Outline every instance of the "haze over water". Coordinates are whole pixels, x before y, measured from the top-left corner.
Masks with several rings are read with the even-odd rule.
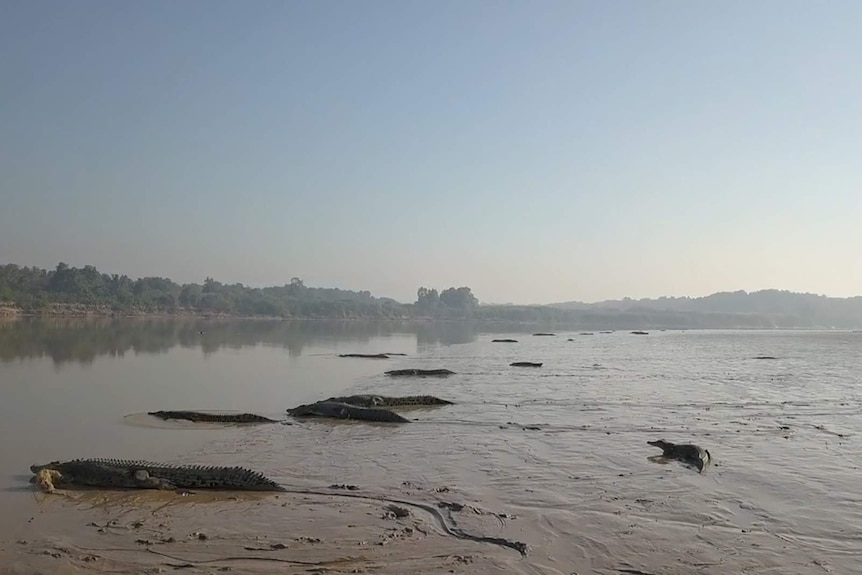
[[[146,549],[212,563],[194,565],[189,572],[209,572],[222,565],[240,572],[271,572],[273,564],[261,560],[225,561],[226,554],[298,559],[352,558],[334,569],[395,573],[406,566],[424,573],[618,573],[621,568],[671,575],[745,573],[803,574],[860,572],[862,515],[858,493],[862,400],[856,368],[862,359],[862,333],[831,331],[668,331],[639,336],[624,332],[533,337],[528,329],[489,328],[466,323],[434,324],[132,320],[74,322],[33,320],[0,323],[0,431],[6,439],[0,460],[1,558],[24,573],[77,567],[95,571],[163,567],[171,561]],[[29,464],[57,459],[102,456],[252,467],[289,486],[326,489],[330,484],[356,484],[361,491],[429,503],[445,501],[469,505],[453,517],[468,531],[527,542],[531,549],[525,560],[512,551],[443,536],[430,518],[415,510],[407,523],[382,518],[383,504],[334,498],[180,496],[172,493],[34,495],[27,481]],[[159,422],[141,413],[162,408],[252,411],[284,420],[286,407],[343,393],[432,394],[456,402],[453,406],[402,411],[413,422],[399,426],[309,420],[289,426],[205,427]],[[678,463],[660,463],[647,439],[700,443],[716,460],[702,475]],[[402,367],[447,368],[457,373],[447,378],[407,379],[384,376],[383,371]],[[384,360],[337,358],[346,352],[409,354]],[[543,361],[542,368],[513,368],[511,361]],[[249,551],[276,542],[287,544],[285,550]],[[285,572],[306,572],[308,567],[277,564]],[[490,343],[495,336],[519,339],[515,344]],[[114,519],[115,527],[101,531],[92,526]]]

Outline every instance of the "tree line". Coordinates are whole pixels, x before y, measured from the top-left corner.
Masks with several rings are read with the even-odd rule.
[[[576,302],[548,305],[482,305],[469,287],[451,287],[441,290],[420,286],[414,303],[401,303],[393,299],[373,297],[370,292],[306,286],[299,277],[281,286],[254,288],[239,283],[225,284],[208,277],[201,283],[179,284],[167,278],[145,277],[134,280],[125,275],[106,274],[89,265],[78,268],[61,263],[53,270],[9,264],[0,266],[0,304],[13,305],[33,314],[50,313],[53,305],[67,304],[100,307],[118,315],[149,312],[253,317],[272,317],[306,319],[434,319],[543,324],[547,328],[574,328],[583,330],[657,328],[677,329],[700,328],[862,328],[862,297],[836,298],[774,290],[755,292],[724,292],[701,298],[660,298],[656,300],[619,300],[589,304]]]
[[[421,287],[416,304],[403,304],[392,299],[373,297],[370,292],[306,286],[300,278],[294,277],[285,285],[260,288],[248,287],[240,283],[226,284],[209,277],[201,283],[179,284],[164,277],[143,277],[134,280],[125,275],[101,273],[95,266],[73,267],[61,262],[52,270],[8,264],[0,266],[0,301],[33,313],[43,312],[53,304],[72,304],[108,308],[113,312],[181,312],[244,316],[260,316],[290,318],[320,318],[343,319],[363,318],[386,319],[408,319],[414,317],[468,317],[478,301],[468,287],[444,289],[441,293]]]

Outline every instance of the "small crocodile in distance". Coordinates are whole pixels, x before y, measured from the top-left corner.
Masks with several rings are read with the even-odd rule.
[[[368,354],[350,353],[348,354],[339,354],[339,357],[344,358],[355,358],[378,359],[389,359],[389,355],[384,353],[378,354]]]
[[[541,333],[534,333],[533,336],[554,336],[557,334],[551,333],[539,332]]]
[[[237,423],[278,423],[278,421],[258,415],[249,413],[233,414],[215,414],[193,411],[156,411],[147,413],[164,420],[172,419],[185,420],[196,422]]]
[[[647,441],[648,444],[662,449],[664,457],[679,460],[685,463],[693,464],[697,467],[699,472],[703,472],[704,466],[711,462],[711,455],[709,451],[693,444],[676,444],[662,440]]]
[[[453,402],[428,395],[404,396],[400,397],[366,394],[330,398],[324,401],[331,402],[338,402],[363,407],[388,407],[411,406],[428,406],[451,405]]]
[[[311,404],[303,405],[287,410],[287,413],[294,417],[315,417],[397,423],[407,423],[409,420],[389,410],[363,407],[335,401],[322,401]]]
[[[395,376],[447,376],[456,373],[447,369],[400,369],[398,370],[392,370],[384,372],[386,375]]]
[[[57,461],[42,465],[31,465],[30,470],[35,474],[45,471],[53,471],[52,480],[61,484],[71,484],[112,488],[164,489],[176,489],[180,488],[259,491],[285,491],[283,487],[260,473],[241,467],[231,467],[188,465],[174,465],[138,460],[96,459],[77,459],[64,462]]]
[[[649,335],[649,332],[640,330],[637,330],[629,332],[634,335]]]
[[[544,364],[542,363],[522,361],[518,362],[514,362],[510,364],[510,366],[515,367],[540,367]]]
[[[518,341],[519,340],[508,338],[502,338],[498,339],[493,339],[492,342],[495,343],[517,343]]]

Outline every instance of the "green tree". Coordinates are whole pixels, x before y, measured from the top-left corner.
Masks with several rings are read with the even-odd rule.
[[[479,302],[477,298],[472,293],[470,287],[460,287],[458,288],[449,288],[443,291],[439,297],[441,303],[448,307],[463,310],[469,310],[477,306]]]
[[[432,311],[436,310],[440,302],[440,297],[437,290],[424,287],[420,287],[417,292],[417,299],[416,304],[417,308],[427,311]]]

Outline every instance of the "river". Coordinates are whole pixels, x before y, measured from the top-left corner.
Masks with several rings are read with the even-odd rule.
[[[0,573],[134,573],[179,570],[190,573],[477,573],[690,575],[739,573],[778,574],[862,573],[862,498],[859,494],[862,334],[838,331],[654,331],[646,334],[561,331],[552,336],[533,336],[534,328],[435,323],[162,320],[29,320],[0,322],[0,509]],[[332,495],[72,490],[48,495],[28,484],[30,464],[78,457],[108,457],[250,467],[285,485]],[[400,425],[288,418],[285,408],[348,393],[431,394],[455,402],[451,406],[401,410],[412,422]],[[465,532],[527,543],[526,557],[508,548],[450,537],[422,507],[409,507],[409,517],[393,518],[384,499],[459,507],[450,517]],[[235,426],[158,421],[145,412],[165,409],[250,411],[291,423]],[[661,452],[645,442],[660,438],[707,447],[714,460],[703,472],[655,457]],[[384,370],[412,368],[447,368],[457,373],[441,378],[389,377]],[[344,353],[400,353],[387,359],[339,358]],[[514,360],[543,362],[540,368],[509,367]],[[331,490],[332,484],[353,484],[357,491]],[[518,343],[492,343],[503,336]]]

